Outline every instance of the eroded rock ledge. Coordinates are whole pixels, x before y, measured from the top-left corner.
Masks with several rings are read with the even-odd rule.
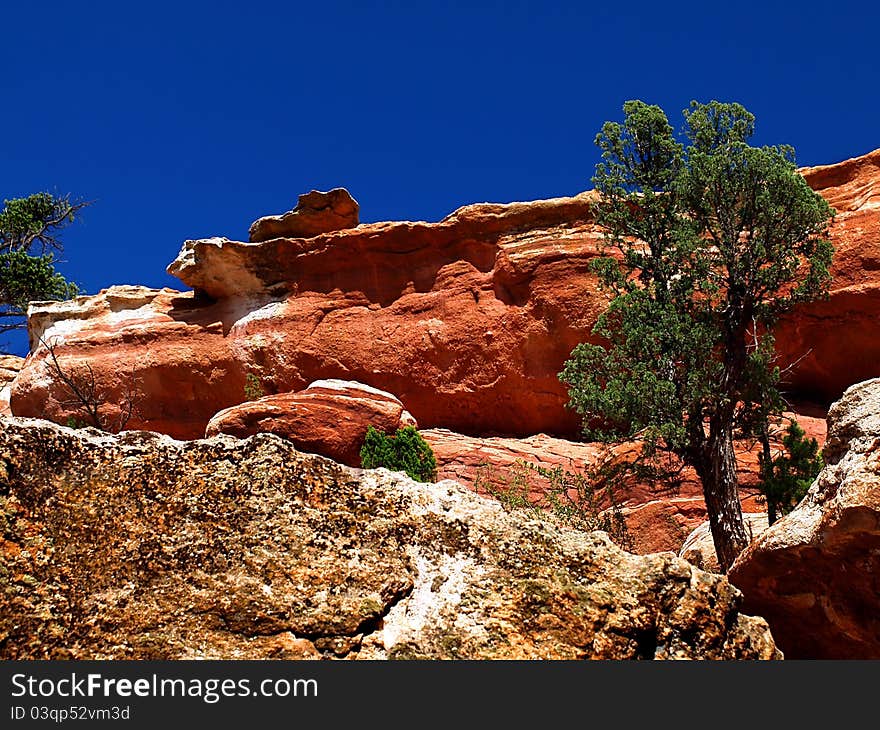
[[[307,658],[772,658],[778,655],[764,620],[739,614],[740,594],[724,578],[704,573],[668,553],[641,557],[619,551],[602,533],[583,534],[505,510],[450,481],[424,485],[382,470],[362,472],[297,452],[290,443],[268,433],[241,440],[225,436],[183,443],[149,432],[128,432],[118,436],[68,429],[41,420],[4,419],[0,428],[3,584],[0,600],[0,658]]]
[[[572,436],[578,432],[578,418],[564,406],[568,396],[556,376],[575,345],[590,339],[591,328],[608,302],[589,267],[602,238],[592,219],[593,194],[524,203],[469,205],[438,222],[371,223],[305,238],[274,238],[258,244],[215,238],[188,242],[168,269],[199,294],[114,287],[104,294],[68,302],[34,305],[29,313],[33,345],[39,332],[57,339],[59,360],[68,367],[90,366],[98,379],[111,385],[111,399],[135,382],[141,407],[131,426],[164,432],[179,438],[198,438],[215,412],[242,402],[247,374],[260,377],[267,395],[301,390],[313,381],[328,378],[357,381],[397,395],[423,428],[444,428],[469,435]],[[809,183],[839,210],[830,234],[837,250],[829,299],[801,307],[780,325],[776,334],[780,366],[798,363],[788,385],[794,398],[830,403],[852,384],[880,374],[880,150],[841,163],[802,171]],[[11,408],[15,415],[48,417],[63,424],[71,414],[62,387],[44,372],[44,355],[36,351],[12,387]]]

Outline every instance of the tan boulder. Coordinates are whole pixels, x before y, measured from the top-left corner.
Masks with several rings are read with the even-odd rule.
[[[357,227],[359,220],[359,205],[345,188],[336,188],[327,192],[314,190],[299,196],[297,206],[292,210],[281,215],[268,216],[260,218],[251,225],[248,239],[252,242],[260,242],[277,237],[308,238],[324,233]]]
[[[10,405],[9,401],[11,392],[11,386],[12,382],[17,376],[24,364],[24,358],[13,355],[0,355],[0,415],[11,415]]]
[[[353,470],[323,458],[300,453],[291,442],[266,433],[242,440],[226,436],[182,443],[152,432],[128,432],[118,436],[65,428],[43,421],[5,418],[0,427],[6,484],[0,492],[0,512],[7,526],[2,543],[5,584],[0,596],[0,659],[298,659],[322,657],[456,659],[771,659],[779,656],[764,620],[739,613],[740,593],[723,577],[702,572],[670,553],[637,557],[614,547],[602,533],[582,533],[527,514],[509,512],[451,481],[425,485],[385,470]]]
[[[272,433],[292,441],[299,450],[322,455],[349,466],[360,466],[359,452],[365,438],[368,426],[391,433],[404,426],[417,426],[415,419],[405,410],[403,404],[394,395],[356,382],[337,380],[315,381],[303,391],[270,395],[236,405],[219,412],[208,423],[205,435],[209,437],[222,433],[242,438],[263,432]]]
[[[705,521],[695,528],[686,539],[679,553],[679,557],[684,559],[703,570],[715,573],[720,572],[717,556],[709,522]],[[768,528],[768,517],[766,512],[743,513],[746,531],[751,542]]]

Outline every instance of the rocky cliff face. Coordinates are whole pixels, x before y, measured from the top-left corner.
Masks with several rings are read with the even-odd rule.
[[[261,243],[244,243],[218,238],[187,242],[169,269],[197,294],[115,287],[94,297],[32,307],[30,318],[31,337],[57,342],[61,363],[89,363],[98,377],[119,389],[123,379],[137,383],[142,409],[131,425],[189,438],[199,437],[215,412],[241,402],[247,373],[260,377],[268,394],[300,390],[316,379],[333,378],[358,381],[395,394],[424,428],[437,427],[468,434],[575,435],[578,419],[563,407],[567,397],[556,375],[575,344],[585,340],[606,302],[588,268],[600,238],[591,215],[591,192],[576,197],[505,205],[481,204],[464,207],[438,223],[373,223],[303,238],[272,238]],[[880,151],[836,165],[803,170],[808,181],[840,211],[831,232],[837,251],[830,299],[800,309],[780,327],[777,340],[784,364],[801,360],[791,379],[792,392],[830,402],[852,383],[880,374],[880,278]],[[12,411],[19,416],[44,415],[63,423],[67,415],[58,383],[43,372],[44,354],[37,350],[12,388]]]
[[[777,343],[781,363],[799,363],[791,378],[792,386],[801,392],[828,403],[840,397],[845,389],[854,384],[880,375],[880,149],[871,153],[838,164],[807,168],[801,171],[812,188],[821,193],[837,211],[830,235],[836,249],[832,271],[834,275],[828,299],[800,307],[777,328]]]
[[[556,375],[573,347],[585,339],[606,302],[588,268],[601,240],[591,215],[592,194],[528,203],[468,205],[439,222],[357,223],[357,213],[344,195],[307,196],[285,219],[286,229],[311,238],[274,237],[256,244],[218,238],[187,242],[169,270],[195,289],[194,293],[116,286],[94,296],[32,306],[28,320],[33,345],[41,339],[54,345],[61,367],[74,372],[90,367],[101,387],[111,421],[128,389],[134,389],[135,413],[128,425],[186,439],[201,437],[215,414],[244,402],[247,380],[256,378],[267,397],[291,404],[308,384],[319,379],[353,380],[394,395],[427,433],[438,454],[439,474],[471,483],[484,466],[500,474],[519,458],[577,468],[596,462],[595,448],[566,441],[578,433],[578,419],[564,407],[567,396]],[[802,170],[806,177],[839,211],[831,233],[837,249],[830,298],[800,309],[780,326],[777,340],[782,365],[797,361],[790,394],[830,401],[853,382],[880,374],[880,202],[880,150],[840,164]],[[687,534],[706,518],[700,485],[686,473],[676,493],[633,482],[617,490],[639,551],[679,550]],[[47,366],[47,351],[40,346],[29,356],[9,395],[13,414],[46,417],[63,424],[74,414],[69,394]],[[279,412],[272,401],[263,413],[248,405],[234,411],[234,432],[246,436]],[[754,456],[741,451],[740,469],[745,509],[759,511],[753,487],[757,470]],[[356,464],[356,447],[340,444],[327,454]],[[320,451],[314,438],[299,441],[304,448]],[[304,426],[295,418],[279,432]],[[810,434],[822,439],[820,420]]]
[[[731,580],[745,592],[747,608],[767,618],[786,656],[801,658],[880,658],[880,378],[850,387],[829,412],[829,428],[825,451],[827,465],[797,508],[767,530],[739,557],[729,573]]]
[[[298,452],[290,442],[266,433],[243,440],[227,436],[183,443],[155,433],[128,432],[118,436],[57,426],[44,421],[5,419],[0,424],[0,571],[0,657],[7,658],[538,658],[773,658],[779,655],[764,621],[739,614],[740,594],[723,577],[706,574],[670,554],[639,557],[619,551],[600,533],[580,533],[501,508],[454,483],[421,484],[383,470],[362,472]]]
[[[438,223],[376,223],[305,239],[278,238],[254,245],[218,239],[188,242],[170,270],[200,293],[111,288],[104,294],[70,303],[35,305],[30,312],[31,338],[55,342],[61,364],[89,363],[100,380],[118,383],[122,377],[137,384],[142,407],[131,425],[189,438],[201,436],[209,419],[218,411],[242,401],[246,374],[259,376],[268,394],[300,390],[314,380],[332,378],[357,381],[395,394],[423,427],[440,426],[471,433],[576,432],[577,419],[563,408],[565,393],[555,374],[605,305],[586,266],[595,253],[596,234],[590,221],[590,195],[526,204],[469,206]],[[29,360],[12,393],[13,413],[66,421],[65,396],[57,381],[44,375],[45,352],[38,350]]]

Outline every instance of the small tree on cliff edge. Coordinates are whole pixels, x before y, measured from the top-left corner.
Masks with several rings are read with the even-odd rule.
[[[640,437],[647,459],[661,450],[669,451],[694,468],[701,481],[720,567],[726,571],[747,542],[738,493],[733,439],[737,428],[755,432],[782,408],[779,367],[775,364],[772,325],[797,303],[826,294],[833,249],[826,236],[833,209],[797,174],[792,147],[753,147],[747,143],[754,130],[754,117],[739,104],[693,103],[684,113],[686,145],[679,143],[661,108],[632,100],[624,105],[624,123],[606,122],[595,141],[603,153],[593,181],[602,197],[595,210],[612,255],[594,260],[594,270],[613,300],[592,331],[602,344],[577,345],[559,377],[569,386],[570,405],[583,416],[586,435],[607,439]]]
[[[63,250],[58,232],[71,224],[87,202],[71,200],[70,196],[56,196],[45,192],[6,201],[0,215],[0,333],[24,327],[28,302],[38,300],[68,299],[78,293],[77,287],[55,270],[53,252]]]

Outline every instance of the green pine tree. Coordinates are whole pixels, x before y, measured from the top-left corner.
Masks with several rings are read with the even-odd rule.
[[[767,505],[769,524],[773,524],[779,517],[789,513],[801,500],[824,465],[816,438],[805,439],[805,432],[795,420],[791,420],[782,441],[786,451],[769,461],[763,453],[760,458],[762,480],[760,488]]]
[[[54,252],[63,250],[59,232],[72,223],[88,203],[72,201],[69,196],[55,196],[49,193],[37,193],[27,197],[4,201],[4,207],[0,214],[0,333],[25,327],[27,306],[31,301],[68,299],[79,293],[76,285],[66,280],[55,268]]]

